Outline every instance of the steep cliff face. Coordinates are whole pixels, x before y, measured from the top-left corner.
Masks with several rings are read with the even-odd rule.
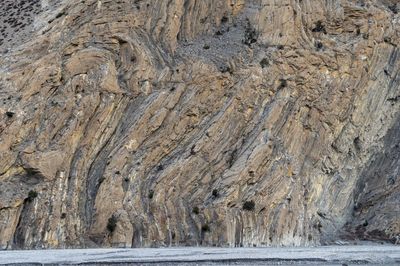
[[[400,233],[400,50],[400,6],[395,1],[255,0],[103,0],[26,1],[20,0],[16,6],[2,5],[2,13],[24,5],[26,23],[16,26],[14,20],[3,22],[3,39],[0,43],[0,245],[2,249],[20,248],[51,248],[108,246],[137,247],[180,245],[255,246],[284,245],[319,245],[342,239],[394,240]]]

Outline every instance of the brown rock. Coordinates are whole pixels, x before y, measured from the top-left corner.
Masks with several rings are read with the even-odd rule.
[[[0,245],[1,249],[24,248],[108,247],[150,247],[176,245],[257,246],[326,244],[342,239],[363,239],[393,241],[400,234],[399,179],[400,107],[399,13],[394,12],[393,1],[324,1],[320,0],[286,1],[145,0],[141,1],[122,0],[49,1],[34,18],[36,22],[20,33],[11,31],[14,41],[0,43],[3,49],[0,59]],[[115,229],[107,229],[110,217],[115,217]],[[243,207],[246,202],[253,202],[252,208]],[[26,32],[33,27],[34,31],[27,37]]]

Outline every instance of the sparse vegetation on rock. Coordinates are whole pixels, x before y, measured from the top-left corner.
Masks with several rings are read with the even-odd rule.
[[[154,190],[149,190],[148,194],[148,198],[151,199],[153,199],[154,195]]]
[[[260,66],[263,68],[265,68],[269,66],[269,60],[267,58],[263,58],[260,62]]]
[[[200,210],[199,209],[196,205],[194,208],[193,206],[192,212],[197,215],[198,215]]]
[[[108,219],[107,226],[107,230],[111,233],[113,233],[115,231],[117,224],[117,217],[116,219],[115,215],[113,215]]]
[[[216,198],[219,196],[219,193],[217,189],[213,189],[212,194],[213,197]]]
[[[38,193],[34,190],[30,190],[28,194],[28,198],[26,199],[30,202],[33,202],[36,197],[37,199]]]
[[[324,25],[321,20],[318,20],[315,25],[315,27],[311,30],[314,32],[321,32],[325,34],[327,33]]]
[[[254,211],[255,207],[255,202],[252,200],[248,201],[247,201],[243,203],[243,210],[248,211]]]
[[[245,30],[245,34],[243,42],[245,44],[248,46],[250,46],[255,43],[257,42],[257,37],[258,39],[257,33],[255,28],[251,25],[250,20],[247,19],[247,22]]]
[[[201,231],[205,233],[208,232],[210,232],[210,226],[207,224],[203,224],[201,228]]]

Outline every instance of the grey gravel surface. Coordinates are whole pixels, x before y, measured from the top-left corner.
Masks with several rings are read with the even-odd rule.
[[[309,248],[202,248],[169,248],[147,249],[98,249],[54,250],[20,251],[0,251],[0,264],[5,265],[400,265],[400,246],[380,245],[367,245],[365,246],[329,246]]]

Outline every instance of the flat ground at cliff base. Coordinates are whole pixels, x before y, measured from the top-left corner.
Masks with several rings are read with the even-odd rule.
[[[143,265],[305,265],[372,265],[376,264],[385,265],[398,265],[400,261],[400,246],[380,245],[362,245],[358,246],[328,246],[309,248],[187,248],[130,249],[95,249],[18,251],[6,251],[0,252],[0,264],[25,265]]]

